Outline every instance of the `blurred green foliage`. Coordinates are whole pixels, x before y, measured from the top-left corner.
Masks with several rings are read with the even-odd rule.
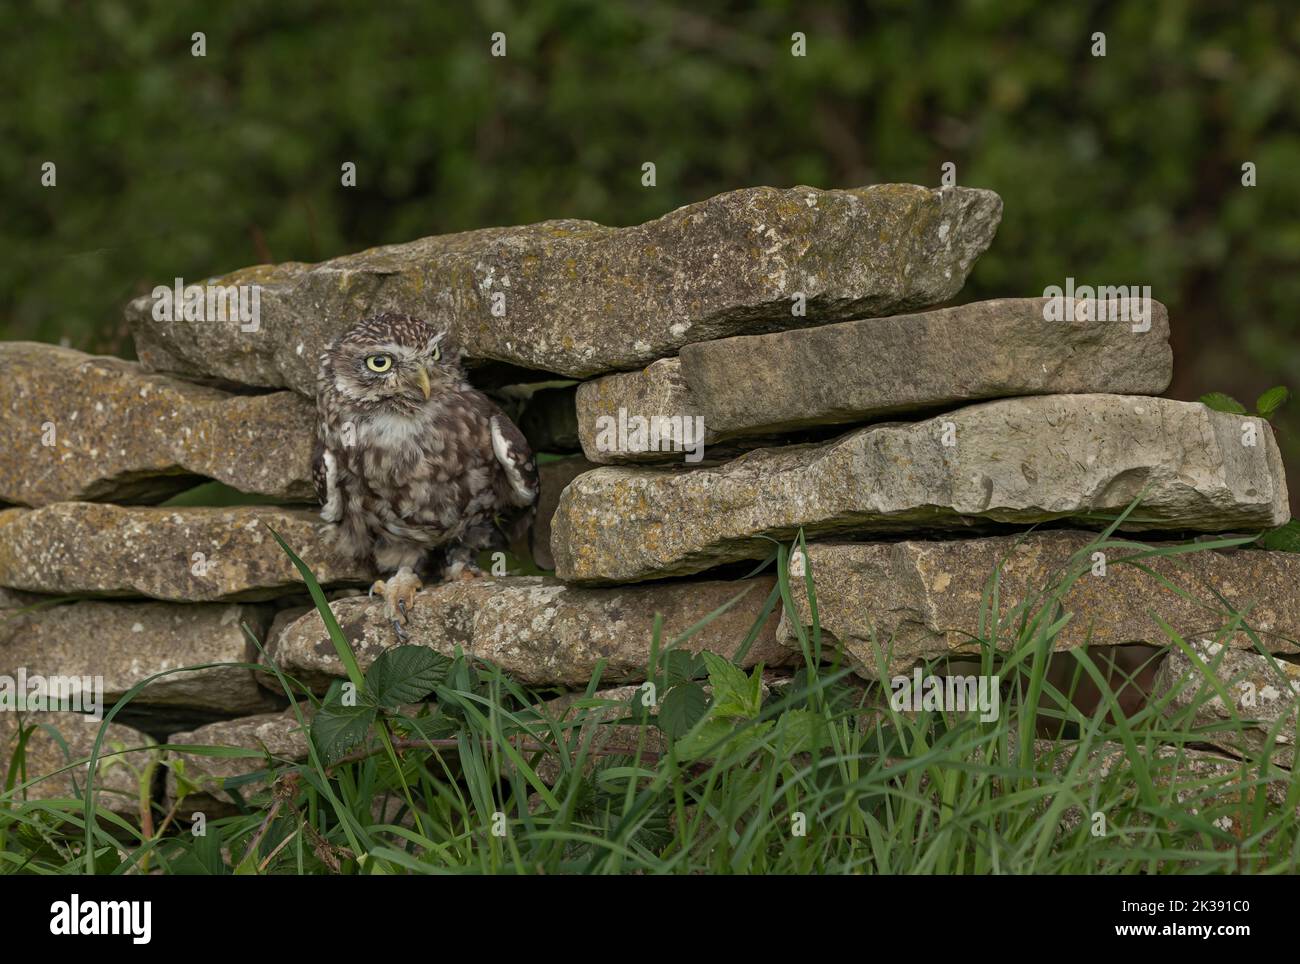
[[[889,180],[937,184],[941,163],[955,162],[960,183],[996,189],[1005,200],[1004,224],[992,249],[979,263],[962,299],[1036,294],[1072,275],[1081,283],[1148,284],[1171,311],[1177,372],[1171,395],[1187,399],[1215,389],[1250,398],[1277,382],[1300,388],[1300,88],[1300,17],[1291,2],[1140,0],[1046,4],[1024,0],[711,3],[403,0],[381,4],[287,0],[229,3],[44,0],[4,5],[0,153],[0,334],[130,355],[120,305],[162,280],[199,278],[263,260],[319,260],[360,248],[475,227],[569,216],[630,225],[727,189],[760,184],[841,187]],[[1291,466],[1300,466],[1300,407],[1281,411],[1276,422]],[[57,188],[40,186],[41,164],[57,163]],[[340,186],[340,165],[357,163],[357,187]],[[489,56],[493,31],[506,33],[507,57]],[[793,31],[807,34],[807,57],[790,56]],[[657,187],[640,186],[644,161],[657,163]],[[207,57],[191,56],[191,33],[206,33]],[[1256,164],[1258,187],[1241,185],[1245,162]],[[1091,56],[1095,30],[1106,34],[1106,56]]]

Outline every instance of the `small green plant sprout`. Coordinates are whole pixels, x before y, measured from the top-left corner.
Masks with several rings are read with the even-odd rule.
[[[1279,408],[1289,400],[1290,392],[1287,387],[1279,385],[1266,390],[1256,401],[1256,411],[1252,414],[1236,399],[1222,392],[1213,392],[1200,396],[1199,401],[1213,410],[1238,415],[1254,415],[1269,421]]]

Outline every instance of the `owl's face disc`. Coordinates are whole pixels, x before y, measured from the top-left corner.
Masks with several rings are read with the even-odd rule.
[[[388,403],[397,408],[418,410],[430,397],[456,386],[463,378],[457,354],[446,339],[447,332],[406,316],[382,315],[358,324],[338,340],[327,352],[332,371],[333,388],[340,396],[355,404],[370,405]]]

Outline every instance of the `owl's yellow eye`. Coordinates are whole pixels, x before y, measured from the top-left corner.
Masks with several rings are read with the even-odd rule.
[[[433,361],[437,361],[440,359],[441,355],[440,347],[436,345],[433,348],[431,357]]]
[[[381,354],[366,356],[365,362],[368,368],[372,371],[378,373],[383,373],[388,371],[392,366],[392,360],[391,356]]]

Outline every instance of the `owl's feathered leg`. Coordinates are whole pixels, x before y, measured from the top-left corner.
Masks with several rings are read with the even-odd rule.
[[[447,549],[442,574],[444,581],[473,579],[485,575],[476,563],[477,549],[464,545],[457,545]]]

